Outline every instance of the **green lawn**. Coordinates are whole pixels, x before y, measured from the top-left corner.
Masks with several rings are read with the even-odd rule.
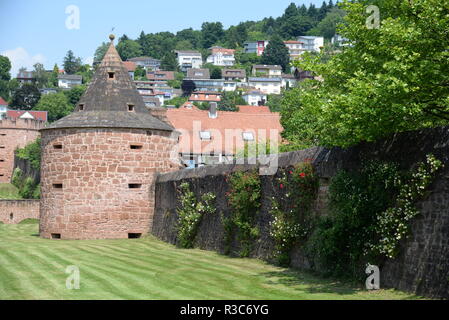
[[[0,183],[0,199],[21,199],[21,198],[18,193],[18,189],[13,185],[9,183]]]
[[[79,241],[42,239],[38,237],[38,225],[33,223],[14,225],[0,225],[0,300],[7,299],[414,299],[416,296],[392,290],[382,290],[370,292],[334,281],[321,279],[308,274],[273,266],[256,259],[229,258],[209,251],[180,249],[151,237],[129,240],[89,240]],[[66,290],[66,266],[75,265],[79,267],[81,276],[81,288],[77,290]]]

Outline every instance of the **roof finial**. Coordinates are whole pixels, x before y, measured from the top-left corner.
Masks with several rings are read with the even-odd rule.
[[[109,38],[111,41],[112,43],[114,41],[115,37],[115,35],[113,34],[111,34],[110,33]]]

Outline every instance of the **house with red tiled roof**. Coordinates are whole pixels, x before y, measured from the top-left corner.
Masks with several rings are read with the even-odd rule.
[[[16,119],[29,119],[38,120],[46,122],[48,119],[48,112],[46,111],[34,111],[28,110],[30,111],[22,110],[8,110],[6,113],[6,117],[13,120]]]
[[[212,64],[216,66],[233,66],[235,63],[235,50],[233,49],[227,49],[222,47],[216,46],[208,49],[212,50],[211,51],[211,55],[208,56],[206,62]]]
[[[123,63],[125,66],[132,80],[133,79],[134,81],[134,74],[137,67],[136,63],[132,61],[123,61]]]
[[[189,167],[195,167],[232,161],[237,152],[243,150],[246,144],[252,144],[270,141],[276,144],[280,139],[280,134],[283,129],[280,123],[280,113],[271,112],[267,106],[238,106],[239,112],[221,111],[217,110],[216,103],[211,103],[210,110],[200,110],[191,103],[187,102],[178,109],[167,109],[167,119],[173,125],[180,135],[179,140],[179,154],[185,165]]]

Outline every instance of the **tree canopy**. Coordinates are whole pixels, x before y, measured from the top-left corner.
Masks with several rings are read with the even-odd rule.
[[[449,39],[446,34],[449,29],[449,17],[447,4],[438,0],[414,0],[413,2],[400,0],[382,0],[375,3],[380,9],[382,19],[379,28],[367,27],[366,21],[369,16],[365,11],[371,1],[345,1],[340,5],[348,13],[344,18],[344,23],[338,31],[343,36],[349,39],[351,46],[343,48],[341,53],[331,55],[329,59],[322,59],[326,52],[316,56],[305,54],[304,60],[293,63],[304,70],[310,70],[321,79],[302,82],[301,86],[286,93],[282,103],[282,124],[285,130],[284,137],[296,143],[328,145],[347,146],[363,141],[372,141],[392,133],[447,124],[449,119]]]
[[[282,40],[279,36],[275,36],[269,43],[262,54],[261,63],[269,65],[278,65],[282,66],[283,71],[286,71],[289,65],[289,52],[287,48]]]
[[[38,102],[41,96],[39,89],[33,84],[29,83],[25,83],[20,87],[15,90],[12,96],[10,108],[17,110],[31,110]]]

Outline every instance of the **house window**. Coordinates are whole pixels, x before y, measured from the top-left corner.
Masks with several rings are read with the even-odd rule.
[[[127,104],[128,108],[129,113],[130,112],[134,112],[134,104],[127,103],[129,104]]]
[[[108,78],[110,79],[114,79],[115,77],[115,72],[108,72]]]
[[[254,139],[253,133],[251,132],[243,132],[242,137],[243,135],[243,140],[246,141],[253,141]]]
[[[200,139],[203,140],[211,140],[211,133],[208,131],[200,131]]]

